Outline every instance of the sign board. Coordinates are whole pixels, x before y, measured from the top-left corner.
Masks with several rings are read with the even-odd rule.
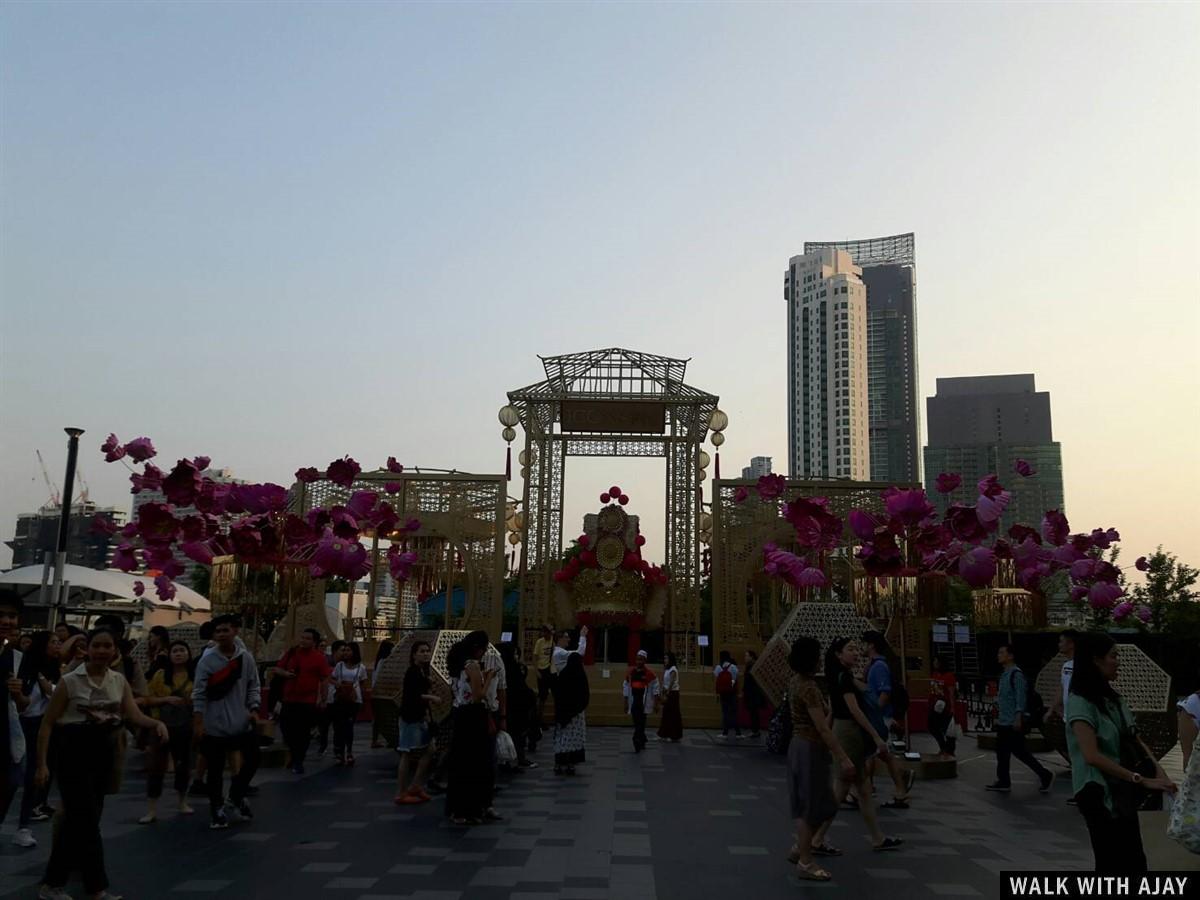
[[[501,642],[511,642],[513,638],[512,632],[501,632]]]
[[[949,626],[945,625],[938,625],[934,624],[932,631],[932,638],[934,642],[945,643],[950,642]]]
[[[955,626],[954,633],[954,641],[957,643],[971,643],[971,638],[969,626]]]
[[[697,642],[698,640],[698,646],[704,647],[708,647],[710,644],[708,635],[698,635]]]
[[[660,435],[665,433],[666,413],[665,404],[660,402],[617,401],[609,400],[563,400],[561,411],[561,428],[563,432],[621,434],[651,434]]]

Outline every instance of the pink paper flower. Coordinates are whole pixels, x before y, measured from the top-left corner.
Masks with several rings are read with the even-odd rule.
[[[131,493],[151,492],[160,490],[163,482],[163,472],[151,463],[146,463],[142,473],[133,472],[130,476],[130,481],[132,485]]]
[[[177,506],[184,507],[193,505],[199,488],[199,475],[194,462],[181,459],[162,482],[162,490],[168,501]]]
[[[799,497],[785,505],[783,517],[796,531],[797,543],[806,550],[832,550],[840,544],[844,528],[841,519],[828,511],[828,501],[824,498],[809,498]]]
[[[1077,585],[1070,589],[1070,599],[1072,602],[1079,603],[1088,597],[1088,590],[1087,586]]]
[[[1048,510],[1044,515],[1041,528],[1043,538],[1052,545],[1059,546],[1066,542],[1069,532],[1069,524],[1067,518],[1058,510]]]
[[[355,479],[361,471],[360,465],[354,460],[348,456],[342,459],[331,462],[326,471],[326,477],[334,484],[347,488],[351,487]]]
[[[384,486],[385,492],[391,495],[399,493],[402,488],[402,482],[387,482]]]
[[[305,467],[295,470],[294,477],[296,481],[305,484],[313,483],[321,479],[321,473],[314,467]]]
[[[976,588],[981,588],[991,584],[996,575],[997,561],[994,551],[986,547],[974,547],[967,551],[958,560],[958,574],[969,587]]]
[[[827,578],[823,571],[814,567],[808,567],[801,570],[797,577],[797,586],[804,588],[818,588],[827,586]]]
[[[197,456],[193,458],[193,463],[196,469],[200,472],[202,472],[208,469],[211,463],[211,458],[207,456]]]
[[[989,474],[979,481],[977,485],[979,495],[992,497],[1004,490],[1000,483],[996,474]]]
[[[119,440],[116,435],[110,433],[106,439],[101,445],[100,449],[105,455],[105,462],[114,462],[122,458],[126,455],[126,448],[120,444]]]
[[[988,535],[988,530],[981,522],[974,506],[967,506],[960,504],[953,504],[948,507],[944,521],[951,534],[957,539],[971,543],[976,543],[983,540]]]
[[[1036,544],[1042,544],[1042,536],[1038,531],[1024,524],[1017,523],[1008,528],[1008,534],[1010,538],[1018,544],[1028,538],[1032,539]]]
[[[381,502],[366,516],[366,522],[378,534],[387,534],[395,530],[400,518],[392,505],[386,502]]]
[[[139,437],[125,444],[124,449],[127,456],[136,463],[144,462],[156,455],[156,451],[151,441],[148,437]]]
[[[153,502],[142,504],[138,511],[137,521],[139,534],[145,544],[169,544],[174,540],[180,529],[180,521],[174,516],[170,507],[164,504]]]
[[[180,545],[180,550],[189,558],[202,565],[208,566],[212,565],[214,556],[212,550],[207,543],[199,541],[188,541]]]
[[[112,535],[120,530],[120,526],[114,521],[100,514],[96,514],[91,521],[90,529],[90,533],[98,535]]]
[[[1015,459],[1014,467],[1015,471],[1022,477],[1031,477],[1037,472],[1028,461],[1021,458]]]
[[[1148,571],[1150,567],[1146,556],[1140,556],[1135,562],[1135,568],[1140,571]]]
[[[346,504],[346,509],[357,519],[366,518],[374,508],[380,496],[374,491],[359,490],[352,493]]]
[[[421,523],[419,519],[415,517],[410,517],[405,523],[402,530],[409,532],[415,532],[421,529]]]
[[[940,473],[936,479],[936,490],[942,494],[947,494],[951,493],[961,485],[962,481],[961,475],[954,473]]]
[[[736,504],[740,504],[746,501],[749,496],[749,492],[747,488],[743,486],[739,486],[734,492],[733,499]]]
[[[1120,621],[1128,617],[1134,610],[1133,604],[1128,601],[1122,601],[1112,608],[1112,617],[1114,621]]]
[[[145,593],[145,584],[140,580],[138,580],[133,583],[133,592],[135,596],[140,598]]]
[[[1091,607],[1097,610],[1110,609],[1124,593],[1120,586],[1107,582],[1097,582],[1088,590],[1088,600]]]
[[[157,595],[164,602],[172,600],[176,594],[176,587],[169,577],[165,575],[160,575],[154,579]]]
[[[892,487],[884,491],[882,495],[888,516],[907,526],[921,525],[933,517],[936,512],[922,488],[904,489]]]
[[[981,522],[989,531],[997,527],[998,523],[1011,499],[1010,493],[1003,490],[990,494],[981,494],[977,500],[976,513]]]
[[[388,549],[387,557],[389,572],[396,582],[406,582],[411,576],[411,569],[416,563],[418,558],[415,552],[402,552],[394,545]]]
[[[761,476],[755,486],[761,500],[767,501],[781,497],[786,488],[786,479],[781,475],[773,472],[772,474]]]
[[[869,541],[873,539],[880,524],[872,514],[860,509],[851,509],[847,516],[847,522],[852,532],[862,541]]]
[[[119,545],[114,553],[112,563],[115,568],[128,572],[138,568],[139,564],[135,549],[131,544],[123,543]]]
[[[403,473],[404,469],[403,465],[399,463],[394,456],[389,456],[386,463],[386,467],[387,471],[398,474]]]

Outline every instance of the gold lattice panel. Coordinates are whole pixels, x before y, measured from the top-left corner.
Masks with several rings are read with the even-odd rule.
[[[848,637],[858,640],[863,633],[871,628],[871,624],[859,615],[851,603],[801,602],[796,605],[767,645],[754,668],[755,677],[773,703],[778,704],[781,700],[789,680],[793,673],[787,660],[792,643],[803,634],[815,638],[821,643],[822,660],[830,642],[839,637]]]
[[[187,642],[192,653],[193,659],[197,659],[208,643],[199,637],[199,624],[190,622],[186,622],[167,627],[171,641],[182,640]],[[130,657],[141,666],[144,673],[148,667],[150,662],[148,654],[148,635],[138,641],[130,653]]]
[[[1133,712],[1159,713],[1171,709],[1171,677],[1135,644],[1118,643],[1120,663],[1118,677],[1113,683],[1113,687],[1125,700]],[[1061,668],[1067,657],[1057,653],[1039,672],[1036,679],[1036,689],[1048,707],[1061,692]]]

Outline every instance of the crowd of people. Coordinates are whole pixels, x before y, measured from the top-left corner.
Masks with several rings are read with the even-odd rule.
[[[9,750],[0,788],[0,821],[20,792],[16,846],[36,847],[35,826],[58,814],[39,898],[62,900],[70,872],[78,871],[90,898],[111,900],[99,825],[106,796],[119,789],[130,743],[144,751],[147,807],[140,824],[156,823],[167,775],[172,772],[177,815],[193,816],[192,797],[208,797],[209,828],[220,829],[254,818],[249,802],[268,718],[276,721],[293,774],[302,775],[315,736],[318,755],[326,752],[331,731],[334,765],[353,766],[355,729],[366,693],[395,647],[382,643],[370,672],[355,641],[326,644],[320,632],[308,629],[274,664],[261,669],[242,641],[236,616],[219,616],[201,628],[202,650],[155,627],[147,636],[145,670],[135,661],[120,618],[101,616],[87,633],[61,622],[52,632],[18,633],[18,602],[0,598],[0,672],[6,672],[7,715],[0,717],[0,746]],[[443,793],[447,819],[456,828],[503,820],[494,803],[498,766],[527,770],[548,723],[552,729],[554,774],[570,778],[586,760],[589,689],[586,665],[588,628],[578,634],[544,628],[534,647],[535,689],[517,643],[492,644],[486,631],[471,632],[452,646],[447,657],[449,694],[432,669],[432,646],[421,639],[409,643],[398,706],[396,805],[421,805]],[[859,639],[836,638],[825,648],[812,636],[795,640],[788,659],[792,673],[782,709],[787,725],[788,794],[796,831],[789,859],[801,880],[829,881],[833,876],[818,859],[843,855],[828,839],[829,826],[842,808],[858,809],[871,847],[878,852],[901,850],[905,842],[881,829],[873,787],[877,769],[895,789],[883,808],[908,809],[914,775],[889,745],[909,702],[883,634],[869,631]],[[1127,874],[1146,870],[1136,812],[1147,793],[1176,790],[1137,732],[1129,706],[1112,687],[1119,667],[1118,648],[1108,636],[1063,632],[1063,689],[1047,714],[1063,721],[1071,768],[1072,798],[1085,822],[1099,872]],[[643,649],[629,665],[621,685],[635,753],[645,751],[649,716],[661,713],[658,741],[679,742],[683,735],[680,671],[673,653],[667,653],[659,674]],[[1033,770],[1044,794],[1055,778],[1025,746],[1032,719],[1030,687],[1007,644],[998,650],[997,776],[988,791],[1011,792],[1010,761],[1014,756]],[[710,676],[721,715],[721,738],[739,738],[747,720],[751,738],[759,736],[770,704],[755,677],[756,655],[747,652],[740,667],[723,651]],[[957,684],[948,662],[935,659],[929,689],[929,729],[944,760],[955,754]],[[1180,706],[1180,729],[1187,766],[1200,726],[1199,693]],[[57,786],[60,809],[49,806],[50,784]],[[385,735],[376,727],[371,738],[377,747]]]

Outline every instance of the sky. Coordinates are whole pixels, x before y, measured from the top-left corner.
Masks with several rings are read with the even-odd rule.
[[[1159,544],[1198,565],[1200,251],[1200,6],[1184,4],[116,4],[0,5],[0,538],[48,498],[34,450],[62,480],[66,425],[86,428],[80,462],[94,501],[129,508],[127,472],[98,454],[104,435],[152,436],[165,462],[204,453],[242,478],[289,483],[294,469],[350,454],[371,468],[393,454],[406,464],[500,473],[505,453],[496,414],[508,391],[541,379],[539,356],[615,346],[689,359],[688,382],[717,395],[730,418],[721,463],[727,477],[760,454],[786,468],[786,331],[782,271],[804,243],[916,232],[920,396],[932,395],[936,377],[1032,372],[1051,395],[1055,438],[1062,443],[1067,513],[1075,529],[1117,526],[1128,562]],[[618,481],[643,519],[649,558],[661,559],[664,492],[662,461],[569,460],[565,534]]]

